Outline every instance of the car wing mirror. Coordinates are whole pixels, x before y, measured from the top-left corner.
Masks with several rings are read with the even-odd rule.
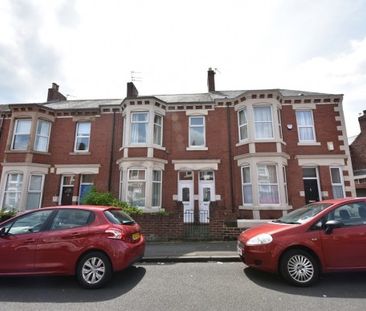
[[[324,226],[324,230],[326,234],[331,234],[335,228],[339,228],[343,226],[343,223],[337,220],[330,220],[326,222]]]
[[[5,227],[2,227],[0,230],[0,237],[4,237],[7,236],[7,232]]]

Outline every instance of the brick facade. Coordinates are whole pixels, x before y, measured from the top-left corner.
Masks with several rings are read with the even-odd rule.
[[[123,200],[128,200],[144,209],[145,214],[136,217],[149,239],[227,239],[235,237],[240,230],[235,226],[237,219],[264,219],[277,218],[312,199],[305,185],[311,183],[317,187],[318,199],[333,198],[335,186],[341,186],[343,195],[351,196],[355,195],[348,146],[344,143],[345,127],[342,106],[343,95],[315,93],[284,90],[215,91],[214,75],[210,69],[208,75],[209,92],[200,94],[141,96],[133,84],[128,83],[128,97],[118,100],[66,100],[60,92],[58,85],[53,84],[46,103],[32,103],[0,106],[0,112],[3,119],[0,140],[0,199],[2,208],[14,207],[21,210],[29,208],[29,204],[37,204],[41,207],[68,202],[78,204],[82,189],[88,181],[100,191],[108,191]],[[49,134],[39,126],[39,120],[46,121],[50,128]],[[331,175],[340,172],[340,184],[335,185]],[[305,122],[303,133],[299,136],[301,122]],[[38,142],[48,140],[48,149]],[[306,169],[314,177],[304,178]],[[192,222],[186,218],[190,212],[193,216]],[[168,215],[155,214],[163,209]],[[26,148],[20,143],[27,140]],[[30,184],[37,189],[31,192]]]

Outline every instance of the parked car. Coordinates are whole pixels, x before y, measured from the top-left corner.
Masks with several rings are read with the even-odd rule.
[[[12,218],[0,224],[0,276],[27,275],[76,275],[79,282],[84,288],[98,288],[104,285],[112,276],[112,272],[122,270],[143,257],[145,248],[145,240],[140,231],[140,226],[129,216],[120,210],[112,207],[94,206],[62,206],[37,209]]]
[[[346,198],[344,199],[328,200],[307,205],[293,211],[279,219],[243,231],[238,238],[238,252],[243,262],[247,265],[264,271],[277,272],[286,280],[292,284],[299,286],[308,286],[314,283],[322,272],[350,271],[357,271],[366,270],[366,198]]]

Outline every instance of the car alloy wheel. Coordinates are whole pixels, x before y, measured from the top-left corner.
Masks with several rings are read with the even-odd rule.
[[[298,249],[294,249],[289,251],[284,254],[281,260],[280,267],[280,271],[282,276],[289,282],[295,285],[300,286],[309,286],[317,280],[319,276],[319,266],[315,258],[311,254],[306,251]]]
[[[77,269],[77,277],[80,283],[83,287],[90,288],[98,288],[102,286],[110,279],[112,271],[111,270],[111,265],[107,256],[100,252],[92,252],[85,255],[79,262]]]

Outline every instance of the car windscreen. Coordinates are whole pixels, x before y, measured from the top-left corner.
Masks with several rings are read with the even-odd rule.
[[[127,224],[134,224],[135,222],[130,216],[121,210],[117,210],[111,209],[113,210],[106,210],[104,213],[107,218],[111,223],[116,224],[122,224],[126,225]]]
[[[312,203],[301,208],[297,209],[278,219],[273,222],[275,222],[279,223],[294,224],[301,224],[311,219],[319,213],[328,207],[332,205],[328,203]]]

